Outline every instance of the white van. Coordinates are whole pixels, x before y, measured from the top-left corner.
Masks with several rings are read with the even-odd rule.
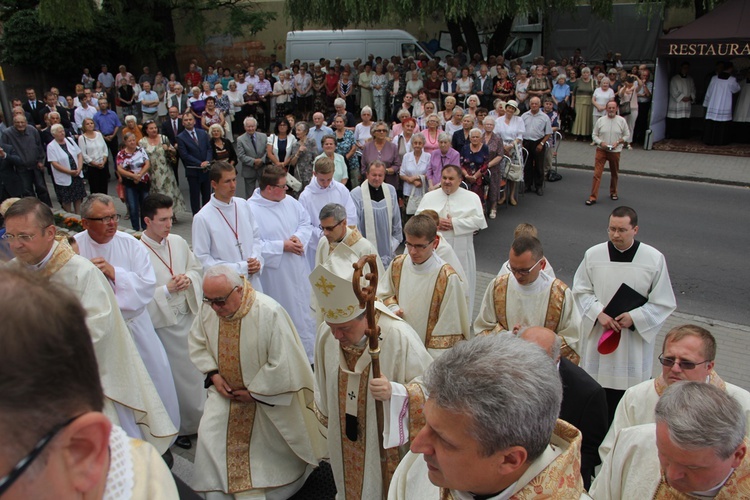
[[[387,59],[395,55],[402,58],[411,57],[415,58],[424,53],[431,60],[433,56],[414,36],[403,30],[342,30],[338,31],[316,30],[307,31],[291,31],[287,33],[286,52],[286,62],[290,67],[294,60],[298,59],[302,62],[317,63],[320,58],[325,58],[333,62],[337,58],[341,58],[343,63],[351,63],[357,59],[366,61],[369,54]]]

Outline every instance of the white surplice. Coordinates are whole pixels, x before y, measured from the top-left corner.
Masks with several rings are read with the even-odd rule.
[[[316,326],[310,306],[311,286],[307,278],[311,272],[305,256],[284,251],[284,241],[295,235],[306,248],[312,235],[312,228],[308,214],[302,205],[292,197],[286,196],[278,202],[263,198],[257,187],[248,203],[258,224],[265,268],[260,277],[264,292],[282,305],[292,319],[310,361],[312,364],[314,350]]]
[[[733,119],[734,122],[750,122],[750,76],[741,81],[740,84],[741,88],[739,97],[736,103]]]
[[[172,422],[138,351],[119,309],[113,290],[103,273],[87,259],[74,253],[66,241],[54,243],[50,258],[38,271],[54,282],[64,285],[75,294],[86,312],[86,322],[93,344],[104,394],[104,412],[112,422],[124,428],[130,437],[143,439],[155,446],[160,454],[166,451],[177,434],[177,429]],[[10,264],[27,268],[15,258]]]
[[[180,235],[170,234],[160,242],[151,239],[144,233],[141,237],[141,242],[146,245],[156,276],[156,287],[153,300],[148,304],[148,311],[156,331],[167,353],[176,388],[180,411],[180,436],[196,434],[206,398],[206,392],[203,386],[204,377],[190,361],[187,342],[188,334],[201,303],[202,297],[202,266],[190,249],[188,244]],[[171,293],[167,290],[167,284],[174,276],[185,274],[191,281],[189,288],[183,291]]]
[[[377,249],[384,266],[387,268],[394,256],[395,251],[403,240],[400,211],[395,188],[385,182],[381,185],[385,198],[380,201],[372,201],[370,197],[369,185],[366,180],[352,191],[351,196],[355,206],[358,220],[358,228],[361,234],[371,242]]]
[[[105,244],[99,244],[92,239],[87,230],[76,235],[80,255],[88,259],[101,257],[114,267],[115,281],[108,280],[115,294],[119,308],[132,335],[139,352],[163,403],[175,427],[180,429],[180,414],[175,385],[166,351],[155,330],[147,309],[148,304],[153,300],[156,284],[155,272],[146,248],[134,237],[118,230],[111,241]]]
[[[511,331],[516,324],[523,327],[534,326],[545,326],[551,290],[554,280],[544,273],[540,272],[537,279],[528,285],[520,285],[514,275],[510,274],[508,280],[506,299],[506,316],[507,326]],[[563,337],[568,345],[577,352],[579,341],[581,337],[581,317],[573,297],[571,289],[567,288],[565,292],[560,318],[555,333]],[[479,313],[474,323],[474,334],[480,334],[487,330],[492,330],[499,325],[494,298],[494,291],[496,280],[502,279],[498,277],[489,283],[482,300]]]
[[[370,356],[366,347],[358,360],[355,370],[349,370],[340,344],[333,336],[329,326],[325,322],[319,326],[315,355],[315,402],[319,421],[327,437],[329,455],[337,490],[337,499],[359,498],[364,499],[382,499],[382,487],[375,403],[368,389],[364,389],[366,401],[361,401],[362,389],[372,377]],[[377,324],[381,328],[380,345],[380,372],[394,385],[415,383],[432,361],[416,333],[408,324],[392,315],[381,303],[375,303],[381,314]],[[341,422],[345,421],[345,413],[351,410],[350,404],[359,409],[365,407],[365,415],[357,414],[358,427],[365,430],[364,455],[359,463],[345,460],[346,448],[354,446],[347,436]],[[398,411],[397,405],[384,403],[384,414],[391,414],[391,405]],[[366,380],[361,380],[360,375],[368,373]],[[406,438],[415,436],[407,432]],[[340,381],[348,387],[340,387]],[[409,398],[405,396],[404,401],[409,403]],[[386,421],[384,429],[390,428]],[[352,381],[359,380],[360,385]]]
[[[690,118],[692,104],[696,97],[696,91],[693,78],[689,75],[684,77],[678,73],[670,79],[668,108],[666,116],[669,118],[678,119]],[[692,101],[682,101],[686,97],[690,97]]]
[[[251,257],[259,260],[261,264],[261,271],[249,277],[251,285],[258,291],[262,291],[262,287],[259,274],[262,274],[264,265],[261,250],[259,230],[255,219],[249,207],[244,199],[237,197],[233,197],[228,204],[219,200],[212,194],[210,201],[193,217],[192,238],[193,251],[203,266],[204,271],[215,265],[226,264],[237,270],[240,275],[248,276],[247,259]]]
[[[436,211],[441,218],[451,217],[454,230],[440,231],[445,239],[453,248],[466,274],[467,279],[466,284],[469,295],[469,313],[473,314],[474,299],[476,284],[476,262],[473,239],[475,231],[487,228],[487,224],[479,197],[473,192],[460,188],[449,196],[441,189],[437,189],[425,194],[418,208],[417,213],[430,209]]]
[[[732,121],[732,108],[733,94],[740,91],[740,86],[735,77],[730,75],[727,79],[721,79],[715,75],[711,80],[705,95],[703,106],[707,108],[705,116],[706,120],[720,121]]]
[[[240,383],[256,400],[250,408],[224,398],[212,384],[208,391],[208,397],[200,427],[195,459],[194,475],[191,485],[196,491],[207,492],[206,498],[235,498],[229,492],[232,486],[238,487],[236,498],[290,498],[325,454],[325,444],[317,427],[316,417],[312,410],[314,379],[304,349],[289,316],[275,300],[261,293],[245,289],[241,307],[230,319],[221,319],[209,305],[203,305],[189,335],[190,359],[203,374],[224,369],[241,375]],[[252,409],[249,429],[242,425],[248,421],[238,416]],[[237,476],[250,476],[247,482],[236,481],[242,486],[233,485]],[[247,441],[241,441],[241,434],[246,431],[250,433]],[[224,336],[219,333],[223,325],[226,329]]]
[[[664,256],[652,246],[640,243],[632,262],[610,262],[608,242],[596,245],[587,250],[576,272],[572,289],[573,295],[582,317],[580,350],[581,366],[605,388],[624,390],[650,378],[652,373],[654,341],[664,323],[677,307]],[[634,330],[623,329],[618,348],[612,353],[603,356],[596,349],[604,330],[597,318],[623,283],[649,299],[646,304],[630,311]]]
[[[656,388],[655,380],[647,380],[626,390],[616,409],[613,421],[607,434],[599,448],[600,456],[603,462],[611,450],[618,432],[625,428],[655,422],[655,407],[659,399],[659,395]],[[723,387],[728,395],[736,399],[744,411],[747,418],[746,436],[750,437],[750,392],[719,379],[716,387]],[[713,372],[709,379],[713,382],[719,377]]]
[[[313,230],[309,243],[306,249],[306,255],[311,271],[315,266],[315,256],[319,241],[323,238],[323,231],[319,228],[320,222],[319,215],[322,208],[327,204],[332,203],[336,203],[341,205],[346,209],[348,226],[357,226],[357,213],[348,190],[342,183],[332,181],[327,188],[322,188],[319,184],[316,177],[314,175],[308,185],[299,196],[299,201],[308,213]]]
[[[403,257],[399,287],[396,290],[393,275],[393,263],[389,267],[378,289],[378,296],[394,313],[400,309],[403,310],[403,318],[418,334],[430,354],[435,358],[443,354],[458,341],[456,337],[460,336],[467,340],[473,337],[470,325],[470,319],[465,299],[465,287],[457,273],[451,273],[444,286],[444,293],[439,311],[434,319],[432,308],[438,278],[444,266],[451,267],[434,253],[423,264],[415,264],[408,254]],[[430,328],[430,339],[427,339],[427,329]],[[448,337],[452,337],[451,342],[444,342]]]

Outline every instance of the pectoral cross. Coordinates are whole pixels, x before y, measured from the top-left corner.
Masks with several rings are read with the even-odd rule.
[[[237,247],[240,254],[240,258],[243,260],[244,260],[244,256],[242,248],[242,243],[238,240],[237,239],[236,247]]]
[[[356,397],[355,393],[352,391],[351,390],[348,394],[348,396],[350,400],[354,400]]]

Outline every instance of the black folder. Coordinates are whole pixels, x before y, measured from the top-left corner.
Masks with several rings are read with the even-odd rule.
[[[623,283],[604,309],[603,312],[614,319],[621,314],[642,306],[648,302],[648,298],[642,295],[626,284]]]

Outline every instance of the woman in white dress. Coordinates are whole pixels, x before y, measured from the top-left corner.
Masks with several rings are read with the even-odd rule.
[[[403,194],[405,198],[406,211],[407,217],[413,215],[418,205],[419,200],[423,197],[427,183],[425,176],[426,170],[430,162],[431,154],[425,151],[424,152],[425,138],[421,132],[413,136],[411,140],[412,151],[405,154],[402,160],[401,168],[399,172],[400,178],[403,182]],[[410,197],[415,197],[415,200],[408,201]]]
[[[519,115],[518,104],[513,100],[509,100],[505,107],[505,116],[497,119],[496,122],[495,132],[503,140],[504,155],[510,157],[513,164],[520,164],[520,159],[518,156],[518,148],[522,142],[525,131],[525,124]],[[516,179],[507,178],[507,188],[510,206],[517,206],[517,200],[515,191],[516,187]],[[500,170],[504,171],[508,166],[503,163]]]

